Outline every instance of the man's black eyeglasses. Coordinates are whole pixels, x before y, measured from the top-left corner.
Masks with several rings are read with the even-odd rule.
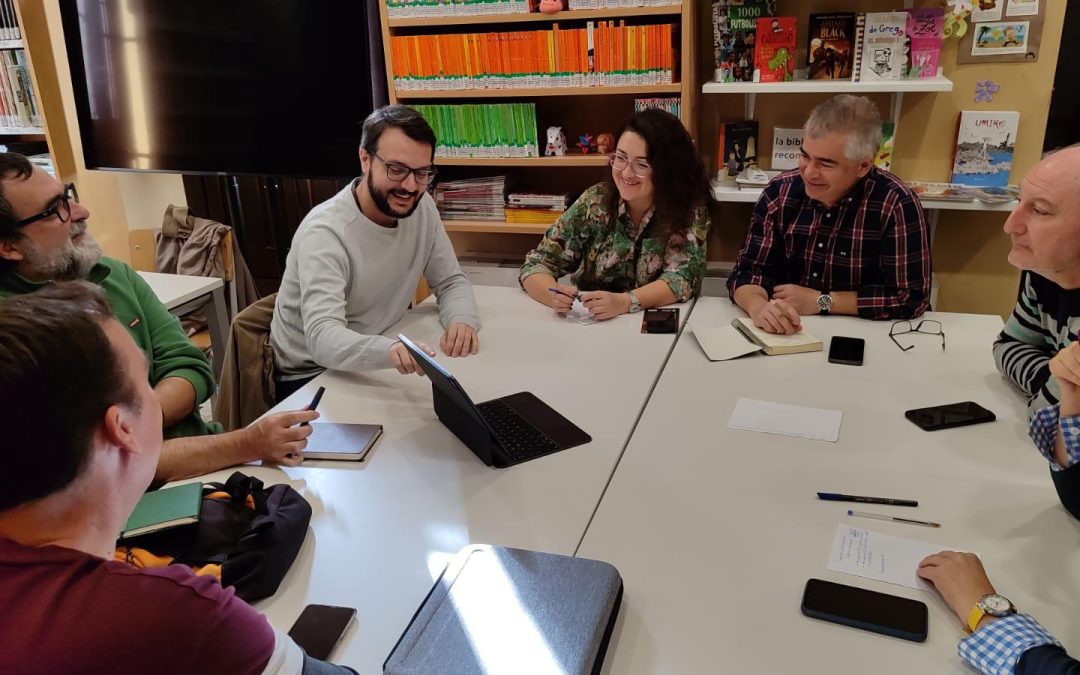
[[[412,173],[418,185],[428,185],[433,181],[437,173],[437,169],[434,166],[417,169],[413,169],[405,165],[399,163],[386,161],[376,153],[372,153],[386,168],[387,175],[390,180],[397,182],[402,182]]]
[[[21,220],[16,223],[14,227],[23,227],[32,223],[49,218],[56,215],[62,224],[69,221],[70,217],[70,201],[73,200],[78,204],[79,198],[74,183],[70,183],[66,185],[63,193],[55,199],[51,206],[37,214]]]
[[[917,325],[912,325],[911,321],[905,320],[895,321],[890,328],[889,336],[896,345],[903,351],[908,351],[914,348],[914,344],[905,347],[896,340],[896,336],[914,333],[930,335],[940,335],[942,350],[945,351],[945,335],[942,329],[942,325],[939,321],[927,319],[919,320]]]

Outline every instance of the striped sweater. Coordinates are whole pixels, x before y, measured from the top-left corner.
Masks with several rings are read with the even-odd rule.
[[[1033,272],[1023,271],[1016,307],[994,344],[993,351],[998,369],[1029,397],[1028,406],[1029,419],[1038,409],[1058,403],[1059,388],[1049,369],[1049,361],[1058,351],[1077,339],[1077,333],[1080,328],[1080,289],[1065,290],[1049,280]]]

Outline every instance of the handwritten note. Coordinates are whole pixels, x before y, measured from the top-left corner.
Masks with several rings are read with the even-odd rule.
[[[582,325],[591,325],[597,323],[598,321],[583,304],[580,299],[575,299],[571,309],[567,314],[567,318],[576,322]]]
[[[944,545],[881,534],[839,523],[828,566],[829,570],[923,590],[930,590],[931,586],[915,574],[919,562],[928,556],[950,548]]]

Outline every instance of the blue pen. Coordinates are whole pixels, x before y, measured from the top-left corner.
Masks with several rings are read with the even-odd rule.
[[[848,495],[836,493],[831,493],[817,492],[818,499],[829,501],[837,501],[867,503],[897,506],[917,507],[919,502],[912,500],[877,497],[872,497]]]

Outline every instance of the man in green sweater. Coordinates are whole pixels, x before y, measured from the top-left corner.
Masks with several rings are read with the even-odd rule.
[[[33,165],[22,154],[0,153],[0,298],[34,291],[57,281],[87,279],[103,288],[114,313],[149,359],[149,379],[162,408],[165,433],[167,439],[155,477],[159,482],[197,475],[259,459],[293,465],[299,463],[310,427],[293,427],[318,415],[303,411],[268,416],[244,430],[220,435],[220,425],[203,423],[197,406],[211,396],[215,386],[211,367],[202,352],[190,342],[177,319],[167,311],[146,282],[126,263],[102,256],[102,250],[87,231],[88,210],[79,204],[74,185],[65,185]]]

